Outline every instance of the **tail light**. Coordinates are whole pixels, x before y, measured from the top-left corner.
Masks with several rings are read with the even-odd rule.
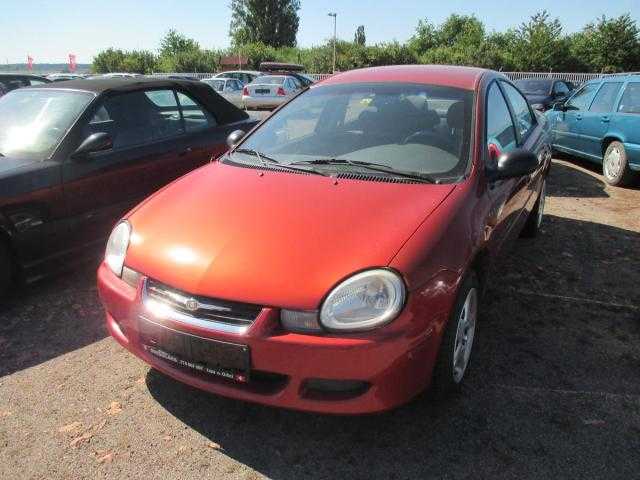
[[[242,95],[247,96],[251,95],[249,93],[248,87],[244,86],[246,87],[243,87]]]
[[[277,94],[279,96],[285,96],[286,94],[284,89],[282,88],[284,87],[278,87]]]

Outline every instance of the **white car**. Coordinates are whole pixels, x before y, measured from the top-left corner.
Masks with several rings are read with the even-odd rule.
[[[202,80],[205,83],[212,87],[214,90],[228,101],[238,107],[241,108],[243,104],[242,99],[242,95],[243,85],[241,81],[233,78],[216,77]]]
[[[252,82],[243,88],[242,97],[242,101],[245,108],[249,109],[274,108],[285,102],[301,89],[304,88],[301,82],[293,76],[285,75],[265,75],[257,78]]]
[[[264,74],[258,71],[246,70],[240,70],[236,71],[227,71],[219,73],[212,78],[231,78],[239,80],[245,85],[250,83],[258,77]]]

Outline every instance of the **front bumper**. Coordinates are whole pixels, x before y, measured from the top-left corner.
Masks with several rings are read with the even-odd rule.
[[[409,328],[383,329],[373,332],[338,336],[334,335],[306,335],[287,332],[280,327],[278,309],[264,308],[250,328],[242,334],[203,331],[191,326],[177,324],[164,320],[166,326],[180,331],[218,340],[248,345],[251,353],[251,378],[257,378],[247,383],[241,383],[180,368],[151,354],[143,348],[139,338],[138,324],[140,317],[149,315],[142,305],[142,287],[133,288],[117,277],[103,263],[98,271],[99,294],[106,310],[106,322],[109,332],[121,345],[156,369],[177,380],[197,388],[228,397],[285,408],[335,414],[361,414],[387,410],[405,403],[428,386],[436,356],[445,315],[436,316],[425,325],[420,306],[410,299],[402,314],[392,324],[406,324]],[[322,391],[308,388],[310,379],[357,381],[367,388],[344,392]]]

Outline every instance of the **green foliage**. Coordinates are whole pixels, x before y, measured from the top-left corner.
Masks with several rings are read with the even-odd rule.
[[[354,43],[361,46],[365,46],[366,44],[366,40],[365,29],[364,25],[361,25],[357,27],[354,37]]]
[[[571,40],[571,51],[573,56],[581,59],[586,68],[592,71],[609,73],[621,71],[635,71],[640,69],[640,45],[639,30],[634,20],[628,14],[615,18],[608,19],[604,16],[593,23],[588,24],[580,33],[574,35]]]
[[[148,51],[133,51],[127,52],[117,49],[110,48],[98,54],[93,60],[92,71],[96,73],[122,72],[148,74],[153,72],[157,67],[157,59],[155,55]]]
[[[292,47],[296,45],[296,37],[299,25],[299,19],[298,12],[300,8],[300,0],[231,0],[232,19],[230,27],[230,35],[235,46],[253,43],[260,43],[273,47]]]
[[[367,46],[363,25],[357,28],[353,42],[338,40],[336,44],[336,69],[340,71],[371,66],[421,63],[471,65],[507,71],[583,71],[608,72],[640,70],[640,31],[635,21],[628,15],[610,19],[603,17],[585,26],[582,31],[569,36],[564,34],[559,20],[542,10],[516,28],[501,32],[486,32],[484,25],[474,16],[453,14],[437,26],[425,19],[419,21],[414,35],[405,44],[394,41]],[[302,64],[308,72],[317,73],[331,72],[333,64],[333,44],[331,39],[321,45],[305,48],[295,48],[299,1],[283,0],[276,1],[234,0],[231,4],[235,15],[232,30],[234,46],[226,51],[205,50],[195,41],[171,29],[162,39],[157,56],[147,51],[104,50],[94,58],[93,70],[97,72],[210,72],[217,71],[221,55],[240,55],[248,57],[249,68],[257,69],[262,61],[275,61]],[[253,16],[269,8],[286,13],[292,18],[281,20],[271,14],[262,16],[274,24],[269,27]],[[283,25],[287,25],[288,33],[283,32]]]

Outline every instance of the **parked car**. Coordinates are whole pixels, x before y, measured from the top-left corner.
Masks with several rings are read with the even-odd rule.
[[[101,80],[113,78],[135,79],[139,79],[144,76],[140,74],[134,73],[128,73],[114,72],[112,73],[98,74],[86,76],[85,79],[92,80]]]
[[[133,82],[125,79],[93,80],[76,80],[16,90],[0,98],[0,290],[5,290],[12,270],[28,280],[72,263],[102,244],[117,219],[140,200],[181,175],[208,162],[226,150],[225,140],[231,131],[239,128],[250,129],[255,123],[245,113],[214,94],[209,87],[198,82],[157,80]]]
[[[264,75],[257,78],[249,84],[244,86],[242,92],[242,102],[244,107],[248,109],[260,109],[264,108],[269,109],[275,108],[288,100],[304,87],[295,77],[287,75]]]
[[[51,82],[49,79],[39,76],[27,74],[8,74],[0,73],[0,96],[1,96],[11,91],[16,89],[34,85],[40,85]]]
[[[312,411],[351,414],[391,409],[407,401],[430,385],[440,395],[459,387],[465,378],[473,347],[481,293],[489,281],[494,261],[517,234],[535,236],[543,218],[546,175],[550,160],[549,130],[543,116],[539,121],[523,95],[501,74],[483,69],[443,66],[400,66],[355,70],[335,75],[295,97],[250,133],[235,130],[227,140],[233,149],[219,160],[179,180],[130,211],[112,231],[97,279],[110,333],[123,346],[160,371],[180,381],[214,393],[270,405]]]
[[[241,81],[245,85],[252,82],[256,78],[262,75],[262,73],[258,71],[248,70],[240,70],[236,71],[225,71],[218,74],[212,78],[233,78]]]
[[[614,75],[590,81],[572,95],[566,102],[559,104],[548,114],[553,131],[553,147],[562,152],[573,154],[602,165],[604,178],[608,184],[616,186],[631,185],[640,173],[640,75]]]
[[[233,104],[240,108],[243,107],[242,96],[243,85],[241,81],[236,79],[220,77],[218,78],[204,79],[202,81],[211,87],[220,95]]]
[[[303,74],[304,68],[302,65],[276,62],[262,62],[260,65],[260,69],[263,75],[287,75],[295,78],[302,87],[307,87],[316,82],[314,79],[307,75]]]
[[[574,89],[573,83],[564,80],[556,79],[529,78],[517,80],[513,83],[523,92],[534,109],[543,112],[553,107],[554,103],[565,101]]]

